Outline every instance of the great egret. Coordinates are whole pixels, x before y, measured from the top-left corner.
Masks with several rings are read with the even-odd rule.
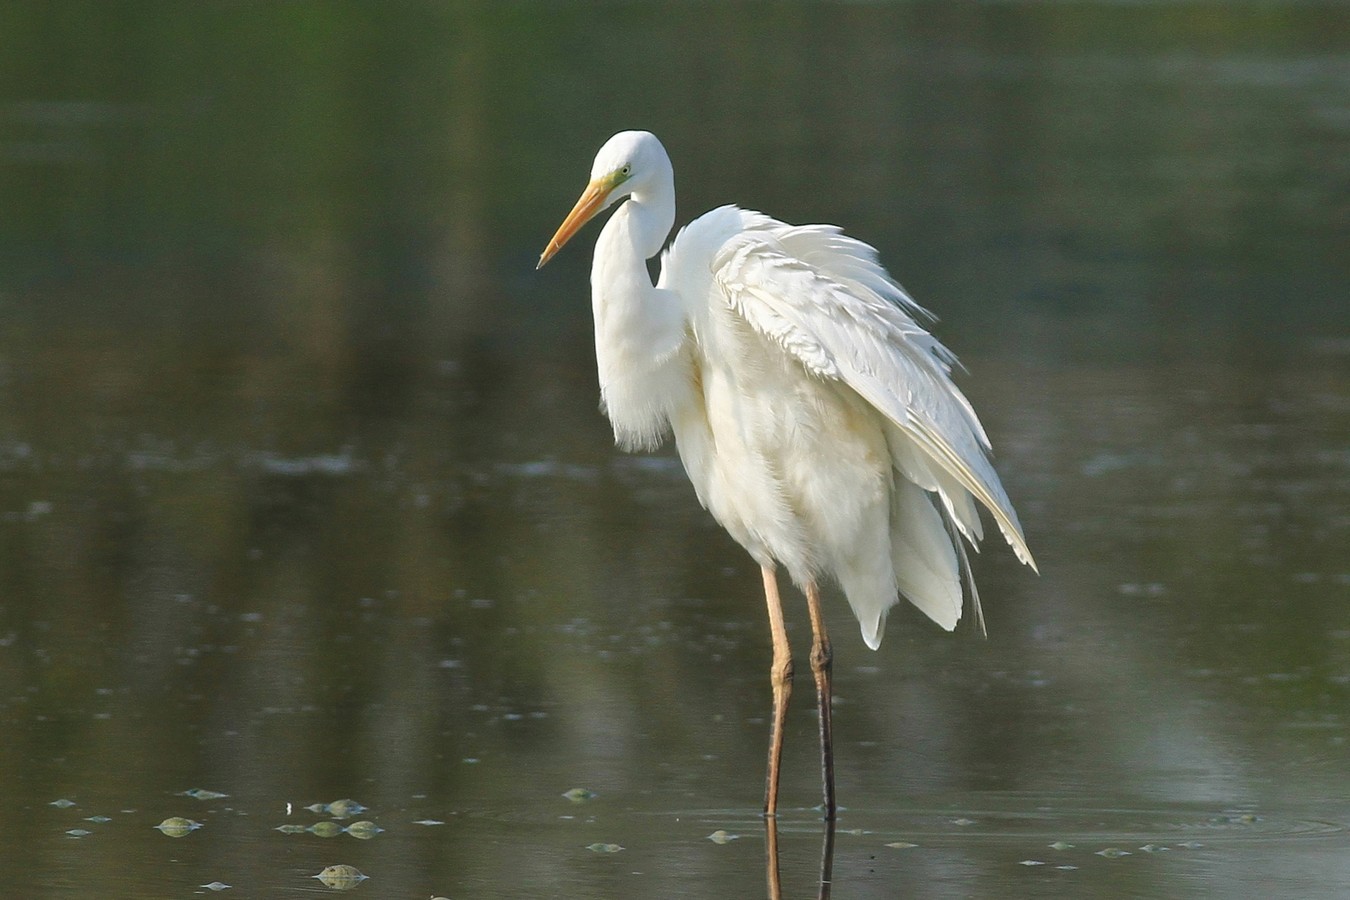
[[[602,401],[620,448],[653,449],[671,432],[700,502],[761,566],[773,644],[773,708],[765,804],[765,816],[776,815],[781,747],[793,669],[775,573],[780,563],[805,594],[813,633],[810,661],[817,690],[825,817],[835,817],[831,728],[831,647],[820,609],[819,579],[826,575],[842,587],[870,649],[879,647],[888,610],[902,594],[944,629],[953,630],[962,614],[964,573],[977,625],[985,627],[961,536],[976,547],[983,531],[974,500],[986,507],[1020,560],[1035,569],[1018,518],[988,458],[989,442],[974,410],[949,377],[956,358],[915,320],[931,317],[881,268],[874,249],[829,225],[792,226],[756,212],[723,205],[683,228],[662,258],[661,275],[653,286],[646,262],[660,251],[675,221],[673,166],[662,144],[648,131],[624,131],[607,140],[594,159],[589,185],[540,256],[540,268],[593,216],[622,200],[597,239],[591,276],[597,359]]]

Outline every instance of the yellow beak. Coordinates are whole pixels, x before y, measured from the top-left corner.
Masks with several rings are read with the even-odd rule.
[[[604,207],[615,185],[607,180],[591,181],[573,208],[550,241],[541,255],[536,270],[543,267],[580,229]]]

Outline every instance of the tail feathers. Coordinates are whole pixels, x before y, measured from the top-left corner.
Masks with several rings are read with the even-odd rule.
[[[888,610],[898,601],[896,590],[946,631],[954,630],[962,615],[965,592],[969,594],[974,623],[983,636],[986,632],[985,621],[962,535],[967,529],[939,489],[931,492],[902,477],[896,477],[891,500],[891,574],[855,572],[851,567],[840,571],[840,582],[859,622],[863,640],[871,650],[878,649],[883,637]],[[969,494],[962,491],[954,495],[970,504]],[[879,581],[892,581],[890,586],[879,585]]]
[[[866,614],[868,615],[858,614],[863,640],[870,650],[879,649],[883,636],[888,609],[883,609]]]
[[[953,545],[959,558],[961,576],[965,584],[970,597],[973,617],[982,637],[988,638],[987,628],[976,584],[974,578],[965,544],[961,541],[958,531],[960,524],[950,517],[946,517],[945,523]],[[978,552],[978,544],[971,544]]]
[[[962,609],[962,594],[957,551],[944,518],[923,489],[903,478],[897,478],[892,497],[892,559],[897,589],[917,608],[946,630],[953,630],[960,618]]]

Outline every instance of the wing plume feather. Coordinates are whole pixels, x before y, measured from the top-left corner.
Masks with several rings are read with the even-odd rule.
[[[831,225],[789,226],[759,214],[744,212],[743,229],[723,245],[710,264],[713,279],[729,306],[757,331],[778,344],[817,377],[843,381],[883,414],[899,432],[891,440],[897,468],[922,488],[935,492],[954,527],[974,545],[981,538],[981,527],[970,498],[974,497],[989,510],[1018,559],[1036,569],[1018,518],[988,458],[989,440],[969,401],[950,379],[957,358],[915,320],[932,318],[881,268],[873,247],[844,235]],[[922,453],[897,452],[894,438],[902,436]]]

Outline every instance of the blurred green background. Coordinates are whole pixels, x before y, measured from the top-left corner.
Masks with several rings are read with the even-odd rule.
[[[769,650],[755,566],[700,510],[673,453],[619,455],[597,406],[587,278],[593,229],[537,274],[536,257],[584,184],[593,153],[614,130],[645,127],[663,138],[676,167],[680,222],[729,201],[796,222],[836,222],[875,246],[971,371],[961,382],[983,417],[1044,575],[1036,579],[993,545],[977,562],[991,640],[944,636],[913,612],[897,610],[880,653],[865,650],[843,603],[834,603],[842,828],[834,877],[845,896],[1192,896],[1201,892],[1334,897],[1344,881],[1350,626],[1350,17],[1340,3],[883,3],[47,2],[0,3],[0,728],[0,891],[12,896],[167,895],[218,879],[256,896],[289,896],[338,856],[363,868],[380,896],[754,896],[763,892],[761,800]],[[798,704],[789,737],[784,873],[796,894],[812,886],[819,849],[810,703]],[[359,798],[386,832],[371,842],[278,834],[286,804]],[[207,824],[179,842],[149,828],[170,814]],[[795,596],[788,612],[800,656],[807,624]],[[576,809],[559,795],[581,785],[600,797]],[[179,794],[197,786],[231,795],[205,804]],[[718,827],[746,837],[721,847],[703,839]],[[613,859],[585,850],[593,841],[626,845]]]

